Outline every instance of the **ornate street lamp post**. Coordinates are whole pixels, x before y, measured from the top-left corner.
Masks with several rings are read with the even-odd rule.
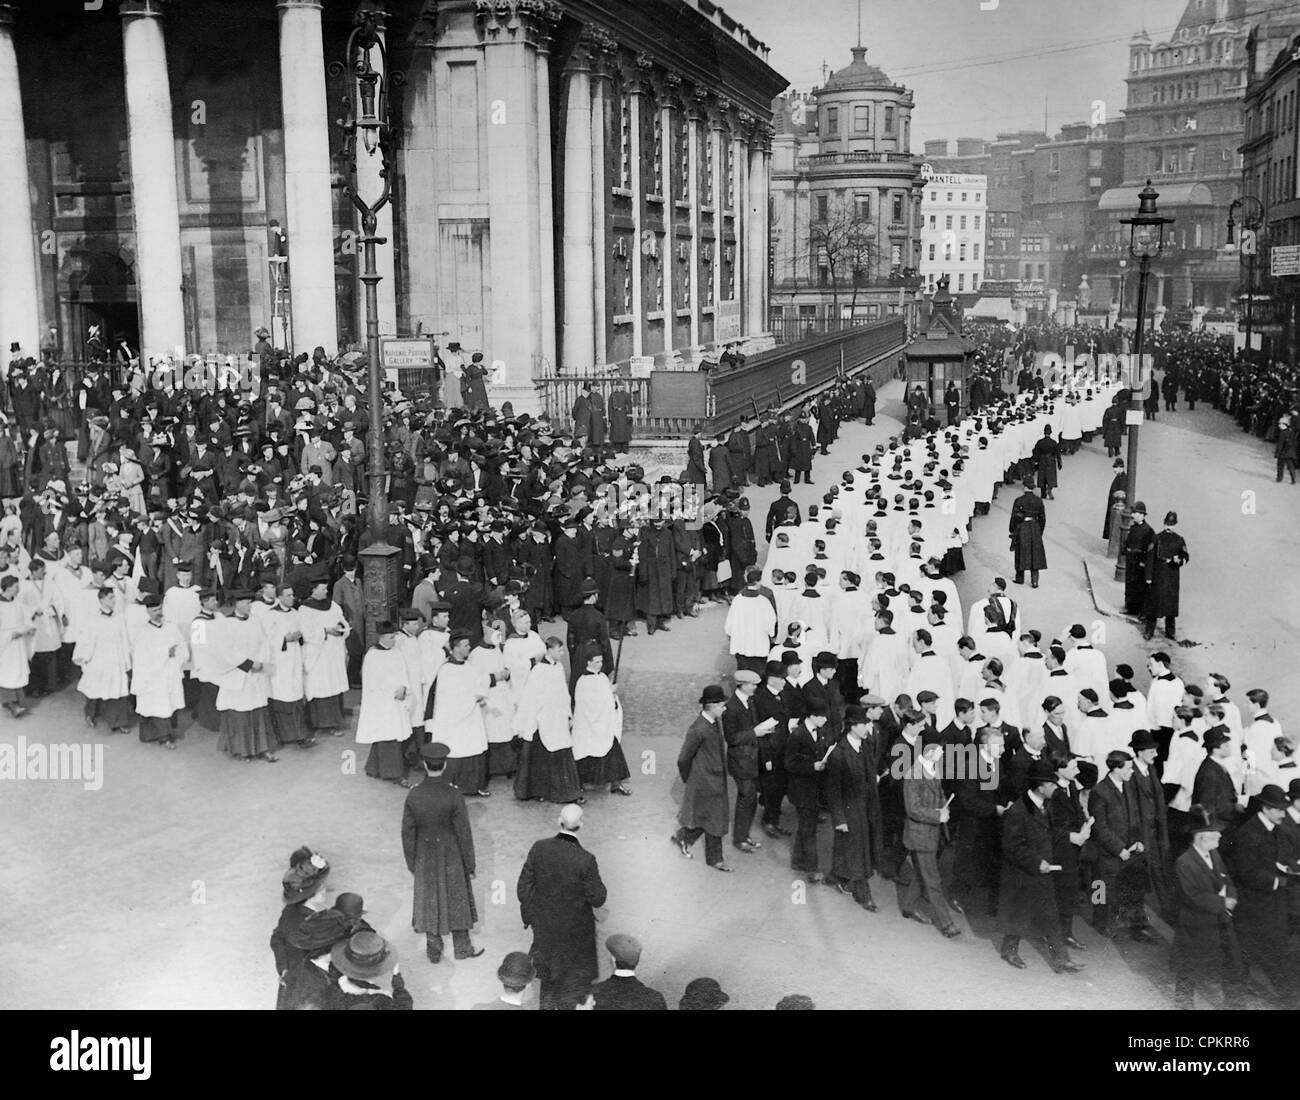
[[[1130,382],[1139,383],[1146,376],[1154,386],[1154,378],[1145,373],[1143,361],[1144,324],[1150,263],[1163,252],[1165,227],[1176,219],[1158,215],[1156,204],[1157,194],[1149,179],[1139,195],[1139,209],[1135,216],[1119,220],[1131,227],[1129,253],[1139,261],[1139,278],[1134,341]],[[1125,547],[1132,516],[1132,507],[1136,500],[1137,486],[1139,430],[1142,422],[1143,385],[1132,384],[1128,423],[1128,445],[1126,499],[1120,520],[1119,547],[1115,576],[1117,580],[1125,578]]]
[[[361,552],[367,640],[371,637],[375,622],[391,617],[401,601],[400,549],[388,544],[388,507],[386,482],[382,376],[378,314],[376,247],[389,241],[377,235],[378,212],[390,201],[393,157],[393,132],[388,119],[389,66],[382,33],[383,12],[367,9],[358,12],[346,48],[344,62],[330,65],[331,76],[347,75],[348,91],[343,100],[347,116],[337,121],[343,133],[342,155],[351,177],[347,192],[360,217],[364,269],[360,277],[365,287],[369,409],[368,546]],[[361,196],[357,181],[361,156],[380,157],[380,192],[377,197]]]
[[[1240,196],[1229,205],[1227,232],[1227,244],[1229,248],[1233,247],[1236,224],[1234,215],[1239,209],[1242,213],[1242,236],[1239,253],[1247,257],[1246,330],[1245,357],[1248,362],[1253,358],[1253,304],[1255,281],[1254,275],[1258,244],[1257,235],[1265,220],[1265,207],[1260,200],[1252,196]]]

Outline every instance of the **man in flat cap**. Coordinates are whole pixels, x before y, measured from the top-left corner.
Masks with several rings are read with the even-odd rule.
[[[643,984],[634,974],[642,953],[642,945],[638,940],[628,934],[616,934],[607,938],[605,946],[613,964],[613,974],[608,979],[593,986],[596,1010],[668,1010],[663,994]]]
[[[557,835],[535,842],[526,857],[516,886],[523,926],[532,929],[534,939],[529,953],[541,982],[541,1009],[558,1009],[566,994],[589,985],[598,977],[595,910],[603,907],[608,896],[594,855],[584,849],[578,839],[583,817],[582,807],[571,803],[561,810]]]
[[[744,853],[753,855],[762,845],[750,838],[750,831],[757,808],[759,768],[759,739],[770,736],[776,725],[776,719],[770,717],[763,720],[759,732],[751,702],[760,684],[759,673],[740,668],[735,675],[735,691],[726,704],[722,716],[722,726],[727,746],[727,770],[737,787],[732,834],[732,845]]]
[[[470,882],[476,871],[474,841],[463,795],[445,779],[445,771],[449,750],[445,744],[434,742],[423,747],[421,755],[426,778],[407,793],[401,828],[401,839],[407,867],[414,877],[413,929],[426,935],[426,954],[431,963],[441,962],[445,934],[451,933],[456,959],[476,958],[485,950],[472,944],[469,930],[478,920]]]
[[[961,934],[954,921],[941,880],[938,861],[941,832],[945,833],[950,814],[950,798],[945,798],[942,784],[944,745],[942,734],[928,725],[923,727],[919,739],[920,752],[902,782],[904,812],[903,845],[908,855],[899,872],[899,902],[904,916],[924,924],[935,924],[946,938],[955,938]],[[920,728],[924,722],[924,714],[909,709],[903,716],[905,730]],[[922,914],[918,906],[923,898],[934,914],[933,920]]]

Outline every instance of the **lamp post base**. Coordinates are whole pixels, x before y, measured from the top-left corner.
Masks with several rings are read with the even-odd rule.
[[[401,571],[401,550],[384,542],[377,542],[359,551],[358,557],[361,567],[364,605],[365,645],[370,646],[377,636],[376,627],[378,623],[394,618],[404,599]]]
[[[1132,514],[1126,506],[1120,512],[1118,518],[1118,532],[1114,537],[1117,541],[1116,565],[1114,579],[1118,581],[1124,581],[1126,576],[1126,556],[1124,552],[1130,527],[1132,523]],[[1112,531],[1116,531],[1116,526],[1112,525]]]

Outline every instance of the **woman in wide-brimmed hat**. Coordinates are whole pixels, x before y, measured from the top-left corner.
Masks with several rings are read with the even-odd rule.
[[[288,870],[282,876],[282,898],[284,906],[278,923],[271,936],[270,945],[274,955],[279,987],[277,998],[277,1010],[290,1007],[287,1001],[287,978],[291,971],[307,957],[305,952],[293,943],[304,923],[316,912],[325,908],[323,890],[330,868],[327,860],[304,845],[290,855]]]
[[[331,952],[331,963],[341,973],[333,992],[333,1002],[330,1007],[336,1009],[412,1010],[413,1001],[398,970],[396,952],[390,943],[373,931],[359,931],[345,941],[335,944]],[[386,983],[392,992],[386,992],[382,983]]]

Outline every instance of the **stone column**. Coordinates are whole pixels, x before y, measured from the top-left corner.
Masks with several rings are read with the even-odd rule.
[[[120,8],[123,24],[124,66],[136,259],[135,269],[141,321],[141,362],[167,355],[184,355],[186,334],[183,297],[179,209],[171,99],[160,0],[124,0]]]
[[[674,93],[680,85],[680,77],[670,76],[665,87],[656,98],[656,107],[659,112],[662,138],[664,235],[660,261],[663,271],[664,293],[663,309],[664,321],[664,349],[666,353],[673,349],[673,336],[678,298],[675,276],[675,223],[677,215],[675,201],[680,197],[673,191],[673,162],[676,149],[672,136]]]
[[[550,51],[553,32],[560,19],[559,9],[547,8],[541,10],[537,23],[536,78],[536,101],[538,136],[538,234],[541,312],[541,354],[547,370],[554,371],[558,365],[554,239],[553,176],[551,110]]]
[[[19,73],[12,30],[18,12],[14,4],[0,4],[0,212],[0,257],[4,258],[3,291],[0,295],[0,372],[7,371],[10,344],[18,342],[24,355],[39,359],[40,323],[40,294],[35,251],[36,227],[33,222],[24,123],[20,93]],[[66,346],[71,346],[70,334],[62,334]]]
[[[745,282],[748,318],[747,332],[752,334],[767,331],[767,319],[763,302],[767,274],[762,247],[767,222],[763,191],[765,177],[763,151],[757,144],[750,144],[748,151],[749,178],[748,182],[746,247],[745,252]]]
[[[615,40],[603,31],[595,30],[592,34],[591,108],[592,160],[592,224],[593,280],[592,286],[595,364],[602,365],[608,361],[609,353],[607,326],[608,299],[607,272],[610,259],[606,224],[610,190],[607,180],[607,116],[616,47]]]
[[[699,259],[702,198],[700,184],[702,153],[702,141],[706,132],[703,125],[705,93],[697,87],[688,111],[689,143],[689,168],[688,197],[690,206],[691,231],[689,264],[691,272],[689,305],[691,312],[690,337],[692,348],[699,347],[701,334],[700,313],[702,302],[699,268]]]
[[[713,143],[714,244],[713,277],[714,334],[717,343],[717,313],[723,298],[723,266],[725,243],[725,219],[726,189],[725,148],[728,138],[724,116],[720,113],[712,120],[709,140]]]
[[[771,141],[773,130],[770,124],[763,124],[763,152],[760,168],[759,192],[760,196],[756,235],[754,242],[759,258],[759,275],[758,282],[761,289],[761,302],[755,332],[766,332],[769,326],[770,298],[771,289],[769,276],[771,243],[770,191],[771,175]]]
[[[293,345],[296,351],[309,351],[318,344],[333,355],[338,349],[334,267],[334,228],[328,127],[332,116],[327,108],[320,0],[279,0],[279,51],[284,140],[286,210]]]
[[[378,328],[381,336],[397,335],[397,299],[395,279],[395,249],[393,204],[391,200],[377,214],[376,235],[388,243],[376,246],[376,269],[381,279],[376,286],[378,301]],[[377,149],[373,156],[367,153],[362,143],[358,140],[357,155],[357,182],[359,197],[368,203],[373,202],[382,193],[381,160]],[[357,301],[361,304],[359,332],[365,332],[364,287],[357,278]],[[371,65],[382,74],[385,70],[385,58],[376,47],[370,54]],[[380,41],[386,46],[386,13],[376,11]],[[359,238],[363,232],[359,215],[353,221]],[[395,163],[389,170],[395,174],[397,167]],[[358,275],[363,268],[358,264]]]
[[[741,136],[741,128],[733,128],[731,140],[731,155],[735,185],[732,199],[734,235],[735,240],[733,256],[733,299],[740,304],[739,333],[743,335],[748,331],[746,324],[746,298],[744,274],[746,256],[749,246],[747,227],[747,199],[746,178],[747,158]]]
[[[631,197],[633,221],[632,262],[633,319],[632,354],[636,358],[643,355],[645,320],[644,282],[645,278],[645,258],[642,252],[642,237],[644,218],[645,188],[642,176],[641,142],[642,138],[641,120],[649,117],[646,105],[648,97],[648,79],[652,64],[646,55],[638,55],[630,81],[631,107]]]
[[[595,364],[595,300],[592,290],[594,278],[593,132],[590,59],[586,44],[578,43],[566,67],[567,84],[566,97],[564,221],[563,234],[564,286],[563,365],[567,371],[588,373]]]
[[[510,400],[517,410],[522,402],[536,400],[532,384],[534,369],[542,354],[541,281],[554,276],[541,270],[539,256],[540,244],[537,80],[534,6],[516,0],[477,10],[484,41],[486,101],[492,117],[480,130],[487,149],[487,188],[490,222],[490,262],[492,297],[489,344],[483,350],[493,369],[493,401]]]

